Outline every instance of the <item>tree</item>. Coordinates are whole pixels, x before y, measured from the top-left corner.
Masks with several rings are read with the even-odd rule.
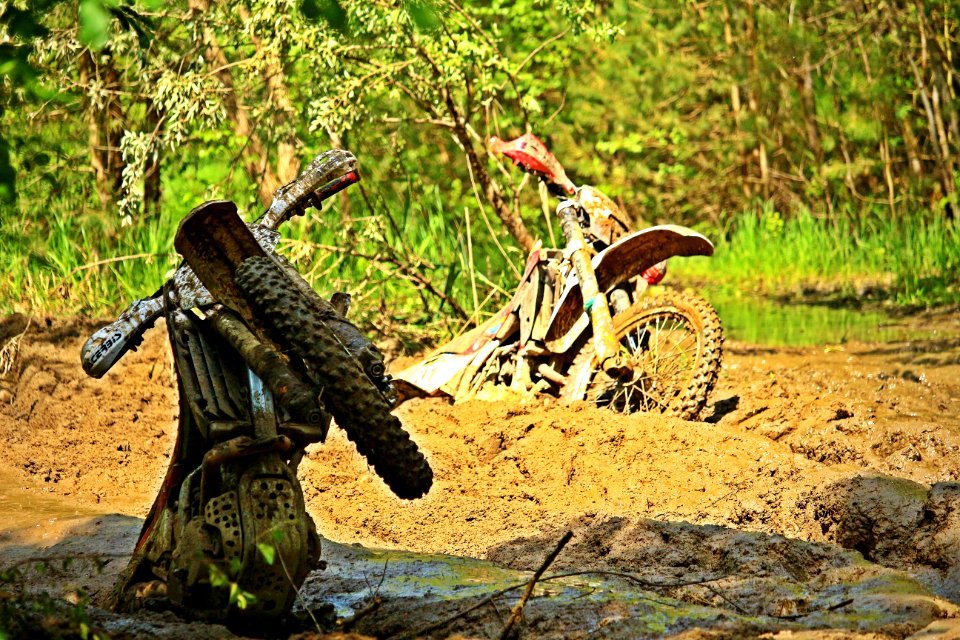
[[[496,159],[487,157],[486,145],[490,135],[517,135],[531,129],[531,118],[544,116],[545,96],[562,92],[568,75],[565,69],[577,33],[609,40],[619,33],[619,28],[594,16],[597,11],[592,2],[558,2],[556,12],[545,11],[545,4],[534,1],[484,3],[472,6],[449,0],[434,4],[348,1],[337,4],[336,20],[320,21],[316,40],[309,44],[326,64],[316,86],[317,99],[307,102],[312,128],[342,137],[347,131],[371,124],[379,132],[385,124],[409,136],[412,128],[421,127],[443,130],[462,155],[477,198],[485,198],[517,243],[528,252],[535,242],[521,215],[517,184],[508,195],[501,181],[490,172]]]

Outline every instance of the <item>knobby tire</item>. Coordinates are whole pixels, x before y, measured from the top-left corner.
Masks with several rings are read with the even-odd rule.
[[[641,299],[613,317],[614,327],[618,341],[624,341],[631,330],[661,320],[679,323],[697,337],[696,359],[682,387],[669,389],[664,395],[671,400],[657,408],[663,413],[687,420],[696,420],[704,408],[718,377],[721,365],[723,334],[719,318],[711,305],[701,297],[689,293],[671,290],[665,290],[654,295]],[[591,340],[583,345],[568,370],[566,383],[560,394],[569,401],[588,399],[588,389],[599,376],[603,376]],[[670,383],[662,379],[647,384],[659,383],[661,389]],[[649,377],[656,377],[655,373],[646,372]]]
[[[321,389],[320,398],[340,426],[377,473],[397,496],[404,499],[414,499],[425,495],[432,483],[433,474],[423,454],[403,428],[398,418],[390,413],[391,408],[386,399],[364,372],[358,362],[337,339],[324,322],[324,307],[303,292],[271,258],[260,256],[246,259],[236,271],[236,282],[256,313],[258,322],[277,343],[301,356]]]

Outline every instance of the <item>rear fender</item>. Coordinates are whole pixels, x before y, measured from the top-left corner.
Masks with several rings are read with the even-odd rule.
[[[479,326],[436,349],[419,362],[395,374],[393,379],[402,398],[401,402],[410,397],[438,395],[451,386],[469,367],[480,365],[507,334],[513,333],[517,323],[511,322],[514,306],[512,300],[496,314]]]
[[[268,255],[251,231],[238,215],[237,207],[233,202],[222,200],[207,202],[196,207],[180,222],[174,243],[176,248],[202,284],[215,300],[237,312],[244,320],[256,326],[253,312],[234,280],[234,274],[243,261],[251,257],[264,257]]]
[[[714,251],[712,243],[704,236],[688,228],[675,225],[660,225],[636,232],[621,239],[593,257],[592,261],[600,291],[607,292],[658,263],[671,257],[678,256],[712,255]],[[589,325],[589,318],[585,312],[581,289],[575,275],[571,275],[556,305],[544,339],[547,347],[554,353],[566,353]]]

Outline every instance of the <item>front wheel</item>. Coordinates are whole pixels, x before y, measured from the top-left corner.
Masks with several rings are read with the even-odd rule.
[[[621,347],[621,355],[631,367],[628,374],[613,379],[602,371],[591,341],[584,345],[569,368],[561,394],[568,401],[585,399],[599,407],[609,408],[621,413],[632,413],[637,411],[656,412],[677,416],[687,420],[697,420],[720,372],[723,336],[719,318],[708,301],[692,294],[667,290],[633,304],[613,317],[614,330]]]
[[[389,402],[369,378],[357,360],[327,326],[318,296],[308,286],[300,287],[269,257],[250,257],[237,269],[236,282],[258,316],[258,320],[278,344],[300,356],[321,388],[320,398],[361,454],[366,457],[376,472],[399,498],[414,499],[426,494],[432,483],[432,472],[423,454],[390,410]]]

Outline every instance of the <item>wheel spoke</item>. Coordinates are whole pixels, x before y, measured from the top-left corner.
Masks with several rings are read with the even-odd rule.
[[[649,395],[646,389],[646,385],[642,376],[639,382],[640,390],[642,401],[642,405],[641,409],[644,411],[649,411]]]
[[[713,371],[706,367],[717,367],[719,349],[712,347],[718,340],[700,332],[710,328],[713,336],[717,335],[716,319],[704,314],[701,307],[688,301],[690,296],[669,293],[664,296],[668,302],[641,302],[615,317],[620,355],[633,370],[631,375],[614,379],[598,371],[600,363],[594,358],[584,365],[593,367],[593,372],[585,377],[587,396],[598,406],[604,406],[621,413],[631,413],[635,411],[677,411],[690,412],[685,403],[698,391],[693,385],[700,372]],[[697,382],[702,387],[706,382]]]
[[[686,333],[680,340],[672,340],[670,344],[661,352],[658,344],[658,352],[656,356],[659,362],[658,373],[661,375],[671,375],[678,371],[689,368],[695,363],[696,357],[696,348],[698,343],[697,336],[686,330]],[[694,352],[693,358],[689,357],[690,348],[686,346],[689,342],[693,348]]]
[[[632,402],[633,390],[634,390],[632,385],[626,385],[625,388],[625,402],[624,409],[623,413],[630,413],[630,409],[632,408]]]

